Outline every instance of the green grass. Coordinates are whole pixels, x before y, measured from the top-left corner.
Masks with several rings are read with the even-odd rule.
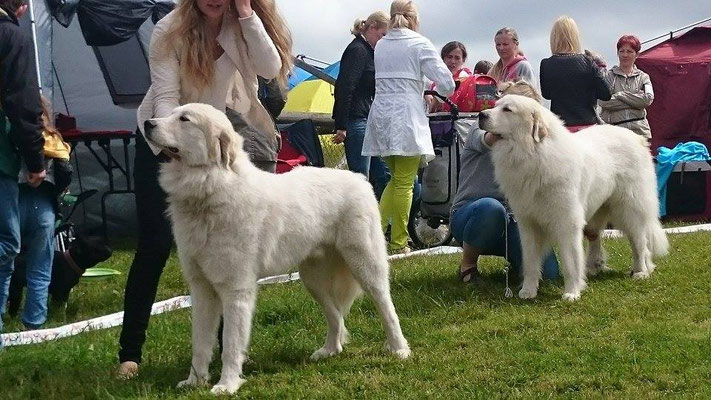
[[[711,253],[709,232],[671,236],[672,252],[658,262],[657,272],[647,281],[632,281],[627,274],[631,254],[625,240],[606,240],[613,272],[592,279],[581,301],[572,304],[561,301],[561,282],[543,284],[537,300],[505,299],[501,259],[487,257],[483,260],[484,280],[469,287],[456,282],[454,275],[459,256],[414,257],[392,263],[392,292],[404,332],[414,352],[411,359],[400,362],[383,350],[384,335],[372,302],[367,298],[357,301],[347,321],[353,339],[341,355],[315,364],[307,360],[312,351],[321,346],[325,335],[325,321],[321,311],[299,283],[271,285],[261,289],[250,351],[251,361],[245,365],[246,382],[236,397],[273,399],[290,398],[342,399],[431,398],[465,399],[512,398],[711,398]],[[44,344],[7,348],[0,353],[1,399],[210,398],[208,389],[176,390],[175,384],[186,377],[190,366],[190,311],[184,310],[151,318],[140,378],[127,382],[113,380],[119,328],[88,333]],[[81,283],[72,295],[69,318],[75,321],[121,310],[125,274],[119,279]],[[186,293],[174,255],[164,273],[158,299]],[[126,271],[132,256],[129,249],[117,252],[106,266]],[[219,363],[216,358],[211,370],[216,379]],[[18,327],[17,321],[8,321],[8,331]],[[60,325],[55,319],[49,325]]]

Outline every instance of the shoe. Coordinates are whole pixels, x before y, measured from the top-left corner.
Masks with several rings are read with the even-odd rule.
[[[120,364],[118,369],[116,373],[116,378],[122,380],[129,380],[137,376],[139,371],[139,366],[136,362],[130,361],[125,361]]]
[[[475,266],[462,271],[460,267],[457,267],[458,280],[463,283],[473,283],[480,279],[480,275],[478,270]]]
[[[412,252],[412,248],[407,245],[399,249],[389,249],[388,252],[389,255],[399,255],[408,254]]]

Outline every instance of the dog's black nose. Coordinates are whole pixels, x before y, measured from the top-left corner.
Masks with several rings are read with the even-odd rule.
[[[156,127],[156,124],[150,120],[146,120],[144,123],[144,132],[146,136],[146,137],[150,137],[150,136],[152,129]]]
[[[480,121],[485,120],[488,118],[488,114],[485,112],[483,111],[479,113],[479,117],[478,117]]]

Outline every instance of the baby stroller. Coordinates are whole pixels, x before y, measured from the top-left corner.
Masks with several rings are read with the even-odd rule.
[[[432,113],[428,115],[434,150],[435,158],[418,173],[422,191],[421,198],[418,205],[413,206],[408,224],[408,232],[416,247],[425,248],[440,246],[449,244],[452,239],[452,233],[449,227],[450,209],[458,187],[460,168],[460,156],[463,144],[472,124],[476,122],[479,113],[460,113],[457,106],[448,98],[441,95],[435,91],[426,91],[425,94],[434,96],[448,104],[451,111]]]

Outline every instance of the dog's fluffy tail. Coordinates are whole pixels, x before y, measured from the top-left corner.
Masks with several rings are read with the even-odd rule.
[[[648,230],[649,249],[654,256],[663,256],[667,254],[669,249],[669,244],[668,239],[666,233],[663,229],[659,221],[657,220],[652,223]]]

